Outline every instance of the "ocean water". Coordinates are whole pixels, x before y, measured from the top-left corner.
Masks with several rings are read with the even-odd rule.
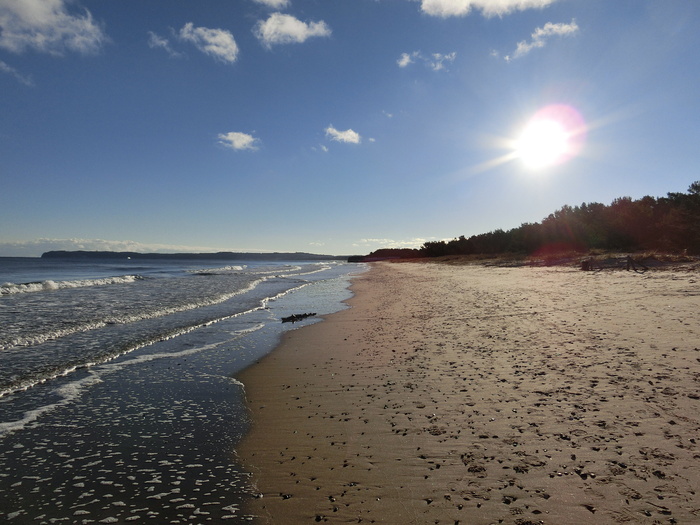
[[[343,309],[351,277],[365,269],[363,265],[335,262],[234,262],[190,260],[60,260],[0,258],[0,523],[191,523],[246,522],[241,506],[252,490],[247,472],[236,460],[235,447],[250,425],[242,386],[233,376],[272,350],[285,331],[319,321],[319,316]],[[297,323],[282,323],[280,318],[310,311],[318,314]]]

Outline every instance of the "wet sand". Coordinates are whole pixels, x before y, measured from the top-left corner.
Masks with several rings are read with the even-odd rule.
[[[354,281],[352,308],[328,317],[324,322],[291,332],[274,352],[241,374],[254,423],[251,431],[239,448],[240,459],[251,469],[260,497],[251,501],[250,512],[260,517],[260,523],[458,523],[467,524],[700,523],[700,355],[700,283],[697,272],[681,268],[636,273],[618,270],[583,272],[570,268],[513,268],[380,263]]]

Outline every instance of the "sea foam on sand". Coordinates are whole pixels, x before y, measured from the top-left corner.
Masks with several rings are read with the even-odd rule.
[[[238,377],[244,382],[254,423],[238,454],[253,471],[260,498],[251,501],[251,511],[270,523],[339,522],[513,524],[691,523],[700,520],[700,449],[696,440],[700,438],[700,286],[697,271],[657,270],[642,274],[620,271],[583,272],[570,268],[508,268],[380,263],[354,281],[352,308],[331,316],[324,322],[289,333],[279,348]]]

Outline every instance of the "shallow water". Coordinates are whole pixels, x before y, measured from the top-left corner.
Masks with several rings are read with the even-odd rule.
[[[296,324],[279,322],[283,316],[312,311],[322,315],[344,308],[341,301],[348,298],[349,273],[361,269],[356,266],[331,264],[295,269],[283,276],[274,269],[258,269],[256,285],[223,301],[159,317],[91,329],[52,339],[51,343],[73,359],[80,355],[79,346],[85,340],[84,354],[95,364],[84,362],[73,368],[67,367],[58,375],[35,380],[27,388],[0,396],[0,517],[11,523],[129,523],[150,520],[159,523],[195,523],[226,520],[245,521],[239,507],[250,492],[249,475],[236,463],[235,446],[249,426],[242,385],[232,376],[272,350],[284,332],[320,320],[314,316]],[[96,340],[109,341],[112,333],[120,351],[95,354]],[[49,353],[38,343],[43,362],[60,360],[61,352]],[[12,347],[16,355],[31,355],[32,345]],[[274,277],[260,280],[263,270]],[[29,362],[26,366],[35,371],[37,364]]]

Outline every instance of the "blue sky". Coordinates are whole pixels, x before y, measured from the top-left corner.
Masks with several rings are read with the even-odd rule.
[[[700,176],[700,97],[700,2],[683,0],[139,0],[0,0],[0,256],[36,256],[49,249],[93,249],[155,251],[299,251],[333,254],[363,254],[382,247],[417,247],[426,241],[466,236],[538,221],[562,206],[684,191]],[[533,167],[520,159],[517,139],[533,115],[552,105],[579,116],[577,129],[562,129],[578,150],[543,167]]]

